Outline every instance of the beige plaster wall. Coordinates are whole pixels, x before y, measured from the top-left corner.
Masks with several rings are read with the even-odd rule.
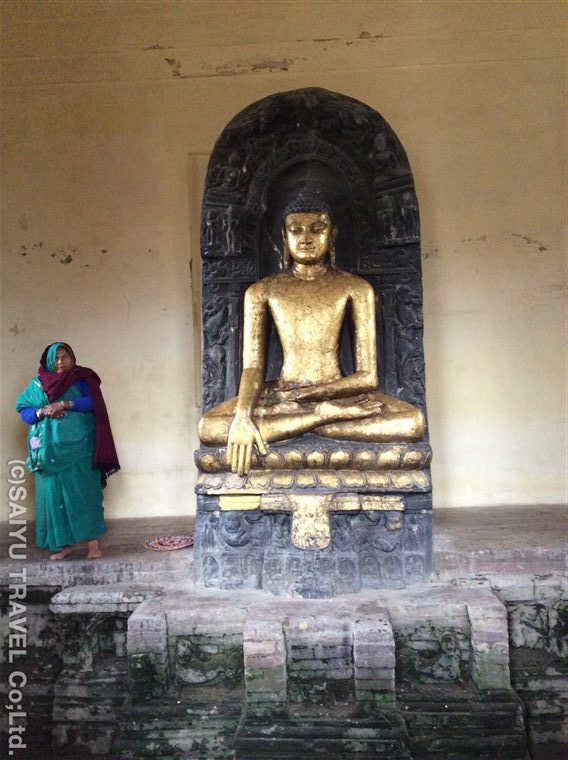
[[[17,392],[32,378],[43,346],[57,338],[73,344],[79,360],[101,374],[122,463],[122,472],[111,479],[106,496],[107,516],[182,515],[194,511],[192,450],[197,446],[199,351],[196,296],[200,285],[191,275],[197,271],[199,196],[210,150],[224,126],[241,108],[273,92],[318,85],[361,99],[384,115],[402,140],[414,170],[421,207],[423,239],[427,381],[436,505],[453,506],[558,502],[565,500],[565,218],[564,67],[565,5],[559,2],[322,2],[138,1],[17,2],[2,3],[2,427],[3,517],[6,513],[8,460],[25,456],[25,431],[12,408]]]

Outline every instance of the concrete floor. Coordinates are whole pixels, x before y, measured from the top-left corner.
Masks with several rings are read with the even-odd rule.
[[[508,506],[461,509],[434,509],[434,544],[433,565],[435,576],[440,580],[448,581],[455,577],[473,577],[484,573],[517,574],[565,574],[567,567],[568,529],[568,508],[564,505],[536,505],[532,506]]]
[[[532,505],[530,506],[502,506],[475,508],[446,509],[438,508],[434,510],[434,550],[470,551],[475,550],[515,550],[521,548],[557,550],[565,548],[568,535],[568,507],[564,505]]]

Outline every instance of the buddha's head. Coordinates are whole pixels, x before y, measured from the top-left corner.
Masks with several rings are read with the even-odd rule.
[[[284,212],[283,236],[284,240],[284,267],[288,267],[290,256],[295,263],[306,265],[311,265],[324,262],[329,253],[333,267],[334,263],[334,243],[336,235],[336,229],[333,225],[329,206],[314,194],[303,190],[294,201],[288,205]]]

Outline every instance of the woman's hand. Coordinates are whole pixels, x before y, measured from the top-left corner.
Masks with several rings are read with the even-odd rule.
[[[227,462],[230,466],[232,471],[242,476],[248,473],[251,466],[253,445],[256,445],[261,454],[266,454],[267,450],[266,446],[258,428],[250,417],[242,415],[237,413],[234,418],[229,429],[227,448]]]
[[[65,416],[65,411],[68,407],[66,401],[59,401],[50,404],[42,408],[42,416],[52,418],[59,419]]]

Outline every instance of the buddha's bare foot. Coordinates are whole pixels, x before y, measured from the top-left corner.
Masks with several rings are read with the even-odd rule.
[[[320,414],[322,418],[328,421],[334,421],[365,418],[371,416],[380,414],[384,408],[384,404],[374,396],[363,396],[356,399],[351,398],[347,399],[336,399],[320,402],[316,407],[316,412]]]
[[[88,559],[97,559],[102,557],[102,552],[101,552],[98,540],[94,539],[96,540],[88,541],[87,545],[88,549],[87,556]]]
[[[67,546],[56,552],[50,555],[49,559],[52,561],[64,560],[66,556],[72,552],[72,546]]]

